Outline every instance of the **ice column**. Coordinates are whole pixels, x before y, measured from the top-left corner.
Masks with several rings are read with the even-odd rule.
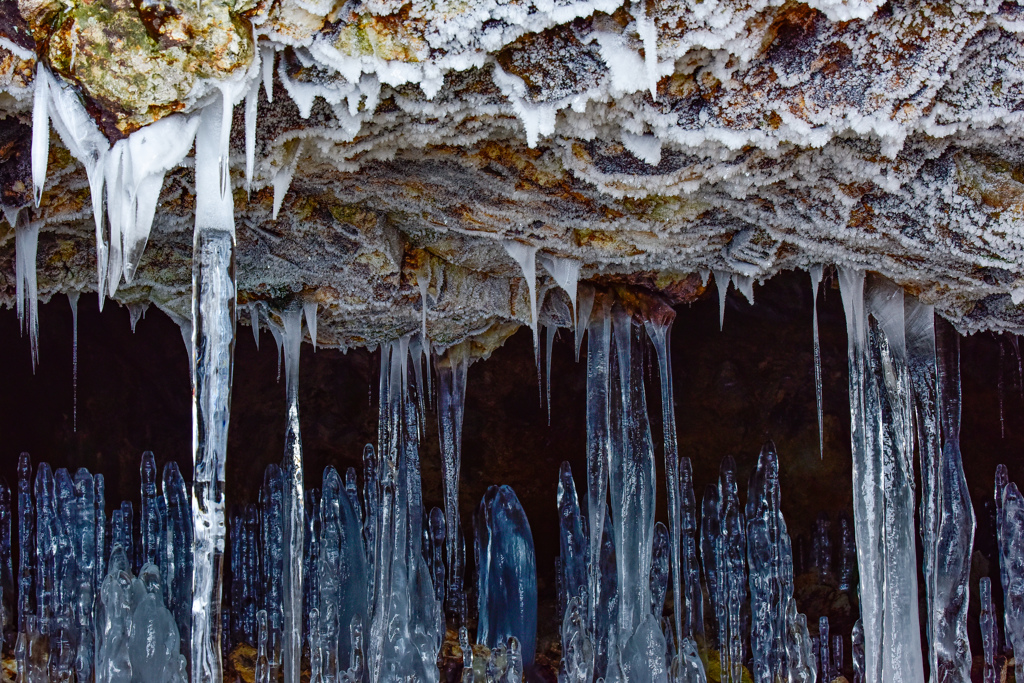
[[[872,278],[866,290],[863,270],[839,269],[843,300],[847,317],[848,335],[855,527],[860,578],[860,601],[864,635],[865,677],[869,683],[892,680],[917,683],[924,679],[917,601],[917,568],[914,529],[913,428],[910,377],[902,290],[883,278]]]
[[[224,115],[231,102],[217,100],[202,111],[196,143],[196,219],[194,235],[192,316],[192,347],[194,351],[193,386],[193,467],[192,514],[194,529],[194,543],[192,612],[191,679],[194,683],[219,683],[222,679],[221,646],[221,614],[222,570],[225,536],[224,505],[224,477],[233,365],[236,292],[234,278],[234,248],[235,234],[231,191],[221,181],[227,159],[220,156],[222,125],[231,125]]]
[[[303,309],[298,302],[293,302],[282,315],[286,375],[287,421],[284,459],[282,465],[284,480],[282,540],[283,550],[282,595],[282,624],[281,661],[285,683],[298,683],[301,672],[303,609],[302,569],[304,526],[303,461],[298,408],[299,355],[301,350]]]
[[[438,356],[435,363],[438,376],[438,415],[444,489],[446,540],[446,555],[448,571],[447,600],[447,611],[453,617],[455,626],[465,623],[467,606],[463,586],[464,577],[465,547],[461,526],[458,503],[462,432],[467,371],[469,363],[468,350],[464,344],[450,348],[443,356]]]
[[[967,680],[970,676],[971,656],[967,633],[967,612],[971,556],[975,525],[975,519],[959,452],[960,396],[958,335],[946,322],[936,319],[932,308],[911,297],[905,297],[906,334],[909,366],[916,411],[917,439],[920,451],[922,491],[921,532],[925,584],[928,603],[929,670],[932,683]]]
[[[595,315],[591,317],[588,334],[587,379],[587,502],[589,545],[587,564],[589,569],[587,613],[591,631],[598,640],[597,617],[599,604],[609,596],[602,595],[601,565],[603,534],[607,505],[608,471],[611,454],[610,430],[611,414],[610,393],[611,327],[610,302],[606,295],[602,295]]]

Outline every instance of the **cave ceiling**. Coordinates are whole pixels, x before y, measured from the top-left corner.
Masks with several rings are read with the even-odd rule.
[[[528,281],[503,244],[510,240],[538,248],[537,287],[543,320],[566,323],[568,301],[546,268],[554,256],[581,262],[580,280],[604,286],[631,284],[659,292],[672,303],[692,301],[720,279],[746,289],[782,270],[828,264],[878,271],[933,305],[962,331],[1024,331],[1024,8],[1012,2],[689,0],[134,0],[0,0],[0,198],[8,214],[23,206],[40,229],[37,261],[40,296],[97,289],[95,233],[87,174],[52,131],[46,187],[38,209],[32,203],[31,142],[36,61],[76,89],[96,125],[112,144],[167,116],[189,116],[223,93],[235,93],[231,147],[239,302],[280,306],[292,297],[319,303],[318,342],[339,347],[369,346],[420,329],[425,284],[427,336],[444,346],[473,335],[490,349],[531,318]],[[189,318],[195,191],[192,157],[167,172],[145,253],[131,283],[121,283],[113,297],[122,304],[154,304],[180,321]],[[15,230],[0,222],[0,303],[15,300]],[[246,92],[256,107],[252,184],[246,182]]]

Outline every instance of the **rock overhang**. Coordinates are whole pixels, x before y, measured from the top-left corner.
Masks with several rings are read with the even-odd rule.
[[[317,3],[282,0],[245,5],[212,1],[115,7],[115,3],[20,4],[15,14],[7,0],[1,44],[4,206],[30,205],[29,143],[35,56],[83,95],[88,111],[109,139],[116,140],[161,117],[202,108],[219,81],[247,78],[254,83],[256,112],[253,182],[246,190],[246,106],[235,107],[232,146],[239,302],[278,305],[296,296],[319,304],[319,343],[344,347],[376,344],[421,328],[425,307],[427,335],[442,347],[474,335],[490,348],[531,317],[528,287],[502,243],[511,239],[580,264],[583,282],[640,285],[678,304],[702,295],[712,270],[717,280],[751,283],[783,270],[831,263],[880,271],[926,301],[964,330],[1024,331],[1024,148],[1021,144],[1024,15],[1014,3],[722,2]],[[31,219],[39,224],[40,295],[95,289],[95,253],[89,185],[81,165],[52,136],[47,187]],[[194,176],[188,157],[165,178],[148,246],[134,279],[114,294],[125,303],[152,302],[184,321],[189,315]],[[542,264],[537,266],[541,318],[558,324],[569,302]],[[0,248],[5,254],[3,300],[14,301],[13,229],[4,228]],[[169,70],[189,77],[168,91]],[[114,9],[118,22],[101,19]]]

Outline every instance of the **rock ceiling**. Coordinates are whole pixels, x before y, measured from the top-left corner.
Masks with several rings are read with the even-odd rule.
[[[26,205],[39,229],[39,295],[96,289],[95,242],[89,185],[82,167],[52,133],[46,189],[38,209],[31,207],[31,127],[36,59],[77,90],[98,127],[112,143],[165,116],[193,113],[221,92],[234,93],[233,170],[239,302],[279,305],[296,295],[319,302],[319,341],[338,346],[373,345],[421,326],[421,286],[426,284],[427,335],[443,346],[473,334],[493,345],[531,318],[527,282],[503,245],[508,239],[539,248],[538,289],[544,318],[564,320],[567,301],[543,265],[556,256],[580,261],[583,281],[642,285],[680,303],[703,294],[710,272],[743,288],[785,269],[832,264],[880,271],[930,303],[963,330],[1024,331],[1024,8],[1010,2],[685,0],[110,0],[0,0],[0,198],[8,210]],[[167,173],[149,242],[135,278],[113,296],[123,303],[151,302],[178,318],[188,318],[195,195],[191,158]],[[14,302],[14,229],[0,226],[0,302]],[[246,92],[255,132],[253,181],[246,184]]]

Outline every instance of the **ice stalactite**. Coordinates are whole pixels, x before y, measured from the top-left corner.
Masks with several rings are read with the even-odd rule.
[[[446,537],[447,585],[447,612],[459,626],[466,622],[467,608],[464,586],[465,545],[460,518],[458,503],[463,421],[467,374],[469,363],[468,348],[463,344],[449,349],[435,360],[438,383],[437,408],[443,477]]]
[[[855,533],[860,577],[860,601],[864,638],[865,677],[868,681],[897,680],[913,683],[924,680],[917,597],[916,551],[914,533],[913,410],[902,290],[882,278],[872,278],[865,288],[865,272],[841,267],[839,274],[848,330]]]
[[[926,630],[929,642],[929,669],[933,683],[964,680],[970,678],[971,656],[967,633],[967,614],[971,554],[974,536],[975,520],[959,451],[960,408],[959,337],[943,320],[936,321],[933,309],[906,295],[904,305],[908,362],[915,406],[918,445],[921,465],[922,501],[920,514],[923,572],[928,603]]]
[[[16,293],[17,311],[22,332],[27,332],[30,340],[32,368],[34,372],[38,362],[38,299],[36,262],[39,231],[39,223],[28,219],[28,211],[21,211],[15,229],[15,245]]]
[[[823,459],[824,449],[823,411],[822,390],[821,359],[819,337],[818,309],[817,304],[818,295],[823,277],[823,266],[815,265],[809,269],[811,280],[812,302],[813,344],[815,382],[819,441],[819,454]]]
[[[538,308],[536,278],[537,247],[512,240],[506,240],[501,243],[508,254],[520,267],[527,285],[530,309],[530,324],[534,340],[535,354],[539,370],[540,349],[538,319]]]
[[[580,261],[574,259],[541,254],[537,258],[551,275],[560,288],[565,291],[570,300],[571,308],[574,318],[576,314],[578,282],[582,265]]]
[[[192,585],[191,676],[193,683],[218,683],[223,678],[221,656],[221,604],[223,555],[225,550],[224,479],[236,319],[236,291],[234,275],[234,250],[235,236],[232,194],[221,182],[225,160],[221,154],[225,110],[230,110],[232,103],[225,98],[212,102],[201,112],[196,141],[196,216],[193,249],[192,344],[194,352],[193,373],[193,473],[192,508],[194,552]]]
[[[533,538],[529,523],[518,499],[509,486],[490,486],[477,508],[475,523],[475,551],[478,580],[478,628],[477,641],[491,649],[504,645],[513,637],[521,644],[523,665],[532,666],[536,649],[537,615],[537,577]]]
[[[72,313],[72,339],[73,397],[73,430],[77,433],[77,407],[78,385],[78,305],[80,296],[80,292],[76,291],[69,291],[67,295]]]
[[[32,125],[31,166],[35,207],[39,207],[45,183],[49,149],[49,80],[45,63],[37,62],[34,86]]]

